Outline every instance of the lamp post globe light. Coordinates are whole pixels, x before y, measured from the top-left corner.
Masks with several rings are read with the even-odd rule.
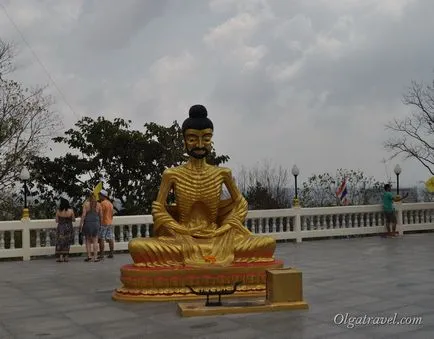
[[[398,165],[400,164],[397,164],[394,169],[394,172],[396,176],[397,182],[397,187],[396,192],[397,190],[397,196],[399,196],[399,175],[400,175],[402,171],[400,166]]]
[[[292,175],[294,176],[295,188],[295,196],[293,202],[293,206],[299,206],[298,193],[298,191],[297,178],[299,174],[299,170],[297,166],[295,164],[292,168]]]
[[[26,166],[24,166],[21,171],[20,175],[20,179],[23,181],[24,197],[24,207],[22,215],[22,219],[28,219],[30,218],[29,211],[27,204],[27,193],[28,191],[27,186],[27,182],[30,178],[30,174]]]

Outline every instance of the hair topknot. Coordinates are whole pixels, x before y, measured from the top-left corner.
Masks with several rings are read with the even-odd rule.
[[[189,110],[189,117],[183,122],[182,127],[183,133],[187,129],[194,129],[201,130],[211,128],[209,129],[214,129],[212,121],[207,117],[208,113],[206,108],[203,105],[197,104],[192,106]]]
[[[207,114],[207,109],[202,105],[198,104],[192,106],[189,111],[189,117],[194,119],[201,118],[206,118],[208,113]]]

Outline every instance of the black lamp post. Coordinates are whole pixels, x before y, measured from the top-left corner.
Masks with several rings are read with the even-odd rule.
[[[293,203],[294,206],[299,206],[298,193],[298,189],[297,178],[299,174],[299,170],[297,166],[295,164],[292,168],[292,173],[294,177],[295,185],[295,195]]]
[[[27,186],[27,182],[30,178],[30,174],[27,168],[27,167],[24,166],[21,171],[20,175],[20,179],[23,181],[24,195],[24,207],[22,215],[22,219],[28,219],[30,218],[29,211],[27,204],[27,193],[28,191]]]
[[[397,187],[396,192],[397,190],[397,196],[399,196],[399,175],[400,175],[402,171],[400,166],[398,165],[400,164],[397,164],[394,169],[394,172],[396,176],[397,182]]]

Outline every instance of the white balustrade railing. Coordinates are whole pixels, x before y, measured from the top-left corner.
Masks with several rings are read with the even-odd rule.
[[[326,207],[316,208],[300,208],[269,210],[255,210],[249,211],[244,225],[255,235],[269,235],[278,240],[293,240],[297,242],[310,238],[358,235],[377,234],[385,232],[384,219],[381,205],[367,205],[363,206]],[[56,224],[54,219],[40,220],[6,221],[0,222],[0,258],[21,258],[29,261],[32,257],[53,255],[55,250],[55,240]],[[415,231],[434,230],[434,203],[397,203],[397,231],[402,235],[406,232]],[[136,216],[124,216],[114,217],[115,237],[115,250],[120,251],[128,249],[128,242],[135,237],[151,237],[153,221],[151,215],[138,215]],[[85,246],[78,243],[78,226],[80,221],[78,218],[74,224],[75,236],[74,243],[71,247],[71,253],[85,253]]]

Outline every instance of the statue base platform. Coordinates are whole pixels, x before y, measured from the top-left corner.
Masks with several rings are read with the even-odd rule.
[[[132,264],[121,266],[121,281],[123,286],[115,290],[112,296],[113,299],[119,301],[135,301],[139,302],[148,301],[169,301],[192,300],[203,299],[203,296],[194,295],[187,286],[191,286],[196,290],[205,289],[214,291],[232,287],[236,282],[241,281],[241,284],[234,294],[223,296],[223,298],[256,297],[264,297],[266,293],[266,270],[278,269],[283,267],[283,262],[277,260],[265,263],[237,263],[227,267],[215,267],[209,266],[201,268],[180,267],[178,268],[151,268],[136,266]]]
[[[261,312],[271,312],[293,310],[301,310],[310,308],[303,297],[303,292],[302,273],[296,269],[292,268],[277,268],[266,270],[266,297],[261,299],[241,301],[239,300],[221,301],[221,305],[208,305],[204,302],[182,302],[178,304],[178,310],[181,316],[186,317],[214,315],[235,314]]]
[[[203,302],[178,303],[178,310],[181,316],[186,317],[233,314],[252,313],[275,312],[280,311],[309,309],[308,305],[305,301],[283,302],[272,303],[264,299],[258,300],[242,302],[238,301],[231,301],[223,302],[223,306],[205,306]]]

